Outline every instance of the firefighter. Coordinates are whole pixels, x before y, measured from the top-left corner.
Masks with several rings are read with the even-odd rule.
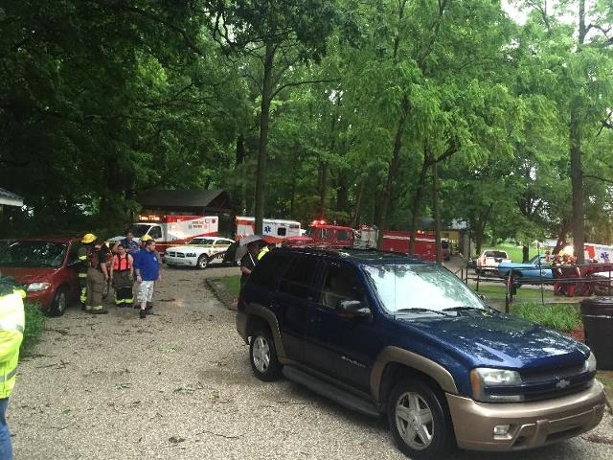
[[[81,242],[83,244],[78,251],[78,258],[81,262],[77,267],[77,269],[80,287],[80,303],[83,310],[86,308],[87,294],[87,282],[88,260],[88,256],[93,250],[97,237],[92,233],[87,233],[82,237]]]
[[[18,363],[20,346],[23,339],[25,324],[24,307],[23,300],[26,294],[21,285],[11,278],[0,276],[0,459],[12,459],[12,448],[9,429],[6,420],[6,412],[10,395],[14,387],[16,378],[16,371]]]
[[[109,279],[109,271],[107,261],[107,253],[102,244],[96,245],[97,239],[93,233],[89,233],[83,236],[82,242],[86,242],[87,250],[86,262],[87,264],[87,292],[85,306],[85,311],[94,314],[105,314],[109,312],[102,305],[103,290]]]

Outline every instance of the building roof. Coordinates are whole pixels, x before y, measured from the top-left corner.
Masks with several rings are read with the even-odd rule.
[[[0,206],[3,205],[19,206],[19,207],[23,206],[23,198],[3,188],[0,188]]]
[[[137,199],[144,209],[155,211],[184,212],[201,214],[214,213],[227,213],[231,212],[231,205],[228,193],[223,190],[218,189],[214,190],[150,190],[141,194]]]

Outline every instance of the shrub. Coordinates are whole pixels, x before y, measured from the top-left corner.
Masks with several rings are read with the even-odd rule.
[[[576,306],[571,304],[555,304],[543,305],[539,303],[530,302],[511,306],[511,313],[522,318],[529,320],[555,330],[565,332],[571,332],[581,324],[581,318]]]
[[[26,303],[24,303],[25,311],[25,328],[23,341],[20,348],[20,354],[22,355],[30,351],[34,345],[38,342],[45,325],[45,316],[40,310],[37,304]]]

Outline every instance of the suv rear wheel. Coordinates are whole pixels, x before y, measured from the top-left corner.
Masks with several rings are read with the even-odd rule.
[[[456,444],[450,419],[445,409],[446,405],[441,400],[442,396],[435,392],[425,382],[418,380],[403,380],[395,386],[389,398],[387,411],[390,430],[399,449],[406,455],[415,460],[426,459],[445,459]]]
[[[263,381],[272,381],[279,378],[281,369],[281,365],[278,360],[275,344],[268,330],[258,329],[252,335],[250,343],[250,358],[251,366],[256,377]]]

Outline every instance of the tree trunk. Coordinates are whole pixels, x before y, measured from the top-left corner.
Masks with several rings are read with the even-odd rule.
[[[433,165],[433,205],[435,224],[435,257],[436,263],[441,263],[442,259],[443,260],[441,252],[441,225],[440,218],[439,195],[438,165],[437,161]]]
[[[266,174],[267,152],[268,132],[269,128],[270,108],[272,96],[273,76],[273,69],[275,50],[273,44],[266,44],[265,50],[263,76],[263,83],[261,107],[260,122],[260,133],[258,145],[258,156],[256,180],[255,201],[255,234],[263,234],[263,225],[265,198],[265,184]]]
[[[573,241],[574,255],[577,264],[581,264],[585,263],[584,252],[585,233],[584,214],[583,191],[583,179],[581,145],[581,121],[580,112],[582,101],[580,95],[576,93],[572,96],[570,111],[570,152],[571,168],[572,196]],[[577,53],[581,51],[581,47],[585,40],[587,29],[585,23],[585,0],[580,0],[579,5],[578,18],[579,22],[578,29],[578,39],[579,45]],[[587,74],[584,81],[588,81]]]
[[[409,105],[408,97],[405,94],[402,104],[402,109],[400,118],[397,125],[391,161],[390,160],[387,176],[382,195],[382,199],[380,205],[380,214],[379,225],[380,231],[378,239],[378,246],[382,247],[383,231],[387,229],[387,214],[393,191],[395,178],[400,162],[400,155],[402,147],[402,139],[407,119],[408,119]]]
[[[570,138],[571,150],[570,148],[571,164],[572,200],[572,219],[574,256],[577,264],[584,264],[584,246],[585,236],[584,217],[583,194],[583,180],[581,150],[581,135],[580,135],[578,110],[574,103],[571,109]]]
[[[413,201],[411,222],[409,227],[410,235],[409,253],[414,255],[415,247],[415,238],[416,224],[424,194],[424,189],[426,184],[428,171],[430,163],[430,153],[424,150],[424,157]]]
[[[318,169],[318,188],[319,192],[318,213],[319,218],[323,218],[327,216],[327,197],[328,185],[327,187],[328,179],[328,165],[324,161],[320,161]]]

